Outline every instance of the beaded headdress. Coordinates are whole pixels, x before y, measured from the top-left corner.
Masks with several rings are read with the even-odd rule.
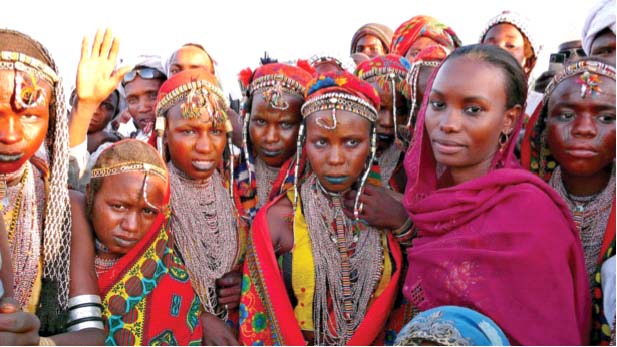
[[[156,110],[157,118],[155,128],[157,132],[157,146],[161,155],[163,151],[163,140],[165,125],[165,118],[169,109],[176,105],[181,104],[181,116],[186,119],[198,119],[203,116],[207,116],[215,126],[224,124],[227,140],[228,150],[231,157],[230,166],[231,174],[230,195],[233,191],[233,149],[232,138],[233,128],[227,114],[229,104],[218,84],[215,76],[204,70],[187,70],[174,75],[163,84],[159,90]]]
[[[289,95],[298,97],[303,99],[306,92],[306,86],[312,78],[311,69],[306,61],[299,60],[296,66],[288,64],[278,63],[265,63],[254,71],[249,68],[243,70],[238,74],[241,89],[245,99],[243,103],[241,112],[243,119],[243,152],[250,172],[255,169],[249,163],[249,133],[250,113],[253,96],[257,93],[262,93],[266,102],[270,107],[280,110],[286,110],[289,106],[288,102],[285,100],[284,95]],[[252,176],[249,172],[249,183],[252,183]]]
[[[21,77],[28,77],[19,82],[16,75],[15,96],[18,106],[28,108],[44,104],[46,98],[39,82],[43,80],[51,85],[52,91],[51,101],[49,105],[49,128],[45,142],[49,155],[48,162],[50,169],[46,195],[43,238],[43,289],[41,293],[39,310],[38,314],[42,324],[41,329],[47,331],[60,331],[64,325],[63,314],[57,309],[66,310],[68,306],[71,226],[71,213],[67,186],[68,174],[68,118],[64,101],[64,92],[55,62],[45,47],[35,40],[20,32],[7,29],[0,29],[0,70],[13,70]]]
[[[567,66],[552,79],[546,87],[544,99],[546,102],[556,87],[564,80],[573,76],[580,75],[577,81],[581,86],[581,98],[585,98],[587,96],[593,96],[597,93],[601,93],[602,91],[600,87],[601,81],[599,75],[605,76],[615,80],[616,74],[616,69],[612,66],[599,61],[591,60],[582,60]]]
[[[88,214],[91,214],[92,203],[94,191],[99,188],[92,189],[93,180],[133,172],[140,172],[144,174],[141,192],[144,202],[153,209],[158,210],[160,209],[148,201],[147,194],[147,189],[150,175],[154,175],[160,178],[165,182],[169,182],[167,169],[163,166],[153,163],[152,159],[147,163],[144,158],[154,158],[143,150],[155,153],[155,161],[164,165],[161,157],[156,155],[156,151],[149,145],[141,141],[134,139],[126,139],[121,141],[105,145],[104,149],[94,154],[95,163],[90,171],[90,182],[91,186],[90,195],[88,198]]]
[[[410,110],[410,115],[406,127],[409,134],[414,133],[412,128],[415,124],[415,116],[414,114],[418,106],[423,100],[417,100],[418,94],[417,90],[418,88],[418,80],[420,73],[422,67],[430,67],[437,68],[449,53],[441,46],[431,46],[420,51],[412,63],[408,73],[406,79],[410,87],[410,101],[411,105]]]
[[[325,124],[321,117],[315,120],[317,125],[325,129],[331,130],[335,129],[337,125],[336,110],[343,110],[354,113],[368,120],[371,124],[371,140],[369,164],[362,176],[358,193],[355,198],[354,209],[354,216],[358,220],[359,210],[359,199],[371,168],[370,163],[374,163],[376,152],[376,140],[377,136],[375,124],[378,115],[377,111],[380,105],[379,95],[372,85],[359,79],[351,73],[344,71],[329,73],[320,75],[309,83],[305,102],[301,109],[302,116],[304,120],[299,129],[297,145],[294,189],[295,195],[294,204],[297,208],[298,190],[299,164],[305,135],[305,122],[310,115],[318,111],[331,110],[332,125]]]
[[[400,146],[402,144],[398,136],[397,112],[396,103],[396,92],[400,92],[408,101],[410,98],[410,86],[406,78],[407,73],[411,66],[408,60],[404,57],[392,54],[383,56],[379,56],[361,63],[358,66],[355,73],[360,79],[371,82],[375,80],[381,89],[387,91],[392,91],[392,113],[394,128],[394,133],[396,137],[396,143]]]

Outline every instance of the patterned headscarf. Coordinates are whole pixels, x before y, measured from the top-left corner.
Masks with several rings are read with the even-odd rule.
[[[381,42],[384,48],[385,53],[389,53],[393,32],[391,28],[385,25],[377,23],[368,23],[359,28],[354,35],[352,39],[351,44],[350,54],[355,53],[358,41],[364,36],[368,35],[372,35],[378,38]]]
[[[615,34],[616,30],[616,5],[615,0],[600,0],[594,5],[584,23],[582,32],[583,48],[588,56],[589,54],[590,56],[592,43],[598,33],[608,28]]]
[[[451,28],[432,17],[423,15],[419,15],[410,19],[399,26],[394,33],[392,40],[391,53],[405,56],[407,52],[414,42],[421,37],[427,37],[435,41],[449,52],[460,46],[461,42],[457,35]]]
[[[598,75],[605,76],[615,81],[616,75],[616,71],[614,67],[592,58],[587,58],[566,66],[561,72],[554,76],[546,89],[542,107],[539,107],[537,112],[530,118],[526,125],[525,135],[521,145],[521,162],[524,167],[530,170],[544,180],[548,181],[557,165],[556,161],[550,152],[546,137],[546,130],[548,111],[548,102],[552,93],[559,84],[565,80],[573,77],[578,76],[580,81],[582,94],[593,94],[600,91],[597,82]]]
[[[425,341],[447,346],[510,346],[508,340],[498,325],[490,318],[476,311],[461,306],[440,306],[420,313],[411,320],[398,334],[395,345],[420,345]]]
[[[408,60],[400,55],[388,54],[389,55],[379,56],[374,58],[360,63],[356,69],[355,74],[361,79],[369,82],[378,81],[379,87],[385,90],[390,90],[390,82],[394,81],[396,91],[400,92],[405,98],[409,99],[410,93],[410,88],[405,78],[411,66]]]

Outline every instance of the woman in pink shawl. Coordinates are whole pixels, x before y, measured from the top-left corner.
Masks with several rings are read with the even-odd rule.
[[[583,253],[577,233],[566,206],[556,193],[539,178],[520,168],[513,152],[521,125],[527,88],[524,71],[510,54],[498,47],[474,45],[457,49],[444,62],[434,76],[419,114],[412,146],[406,155],[405,164],[408,180],[403,203],[415,225],[417,236],[408,252],[409,267],[404,288],[404,295],[421,311],[444,305],[465,306],[489,316],[503,329],[512,344],[535,345],[574,345],[587,344],[590,324],[590,300]]]

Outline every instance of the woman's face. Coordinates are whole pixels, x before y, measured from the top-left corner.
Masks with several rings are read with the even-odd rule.
[[[167,126],[165,132],[165,138],[172,163],[189,177],[195,180],[201,180],[209,178],[214,172],[221,161],[226,144],[226,137],[225,128],[223,122],[215,125],[209,116],[204,115],[199,118],[187,119],[182,116],[181,107],[178,103],[168,110],[167,115]]]
[[[378,152],[380,152],[392,145],[395,137],[394,128],[393,105],[393,98],[391,85],[387,88],[381,88],[377,82],[370,82],[377,91],[381,100],[381,104],[376,125],[378,138],[377,147]],[[396,91],[396,110],[397,114],[396,121],[398,126],[406,125],[409,112],[407,105],[407,101],[400,92]]]
[[[275,109],[266,101],[261,93],[253,95],[249,126],[249,134],[252,147],[260,158],[268,165],[272,167],[279,167],[295,153],[296,149],[298,132],[301,120],[301,115],[300,110],[303,100],[299,97],[283,94],[282,98],[288,104],[288,108],[284,110]]]
[[[525,38],[516,26],[508,23],[502,23],[493,26],[488,30],[483,39],[482,43],[497,46],[507,51],[519,62],[522,67],[525,67],[526,62],[525,51]]]
[[[14,95],[15,85],[15,70],[0,70],[0,115],[0,173],[8,173],[16,171],[28,160],[32,157],[42,144],[47,134],[49,118],[49,106],[51,101],[52,89],[48,83],[40,79],[35,83],[45,92],[44,101],[33,107],[23,108],[14,101],[18,96]],[[32,86],[30,75],[17,72],[22,75],[24,81],[21,87],[22,91]]]
[[[450,168],[453,177],[460,182],[464,181],[482,176],[487,173],[493,158],[499,147],[498,142],[501,132],[510,133],[516,118],[521,110],[520,105],[506,110],[506,95],[503,72],[499,68],[477,59],[468,57],[457,57],[446,62],[437,74],[429,94],[429,104],[426,111],[425,124],[436,161]]]
[[[332,130],[324,129],[319,123],[332,126],[331,110],[317,111],[306,119],[306,151],[309,162],[320,183],[329,192],[343,192],[350,188],[357,180],[366,168],[367,159],[370,151],[370,139],[371,125],[368,120],[354,113],[341,110],[336,110],[337,127]]]
[[[144,172],[129,172],[121,174],[105,177],[98,191],[94,194],[91,219],[96,236],[114,255],[123,255],[130,251],[147,233],[151,228],[157,217],[164,207],[167,184],[161,177],[151,174],[147,176],[147,185],[144,185]],[[148,205],[144,199],[144,187],[147,200],[152,206]]]
[[[578,82],[579,74],[563,81],[556,87],[551,96],[548,103],[547,138],[551,152],[564,171],[569,175],[583,177],[591,177],[612,164],[615,159],[615,115],[615,81],[600,75],[600,87],[601,91],[592,96],[581,97],[581,86]]]

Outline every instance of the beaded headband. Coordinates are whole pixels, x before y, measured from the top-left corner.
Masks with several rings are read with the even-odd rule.
[[[584,98],[589,95],[593,96],[597,93],[602,92],[599,86],[601,82],[598,75],[605,76],[614,80],[616,79],[616,72],[615,67],[598,61],[590,60],[583,60],[566,66],[563,70],[554,77],[548,85],[545,90],[544,102],[546,103],[548,99],[557,86],[564,80],[579,74],[582,74],[577,81],[581,86],[581,98]]]
[[[160,177],[165,181],[167,180],[166,170],[158,166],[146,163],[140,162],[126,162],[106,167],[96,168],[92,169],[91,174],[91,179],[98,178],[106,177],[110,176],[117,175],[129,172],[143,172],[152,173]]]
[[[18,106],[25,109],[45,105],[46,91],[39,84],[39,79],[43,79],[53,86],[58,80],[58,76],[51,67],[39,60],[19,52],[4,51],[0,51],[0,70],[13,70],[22,72],[28,75],[28,78],[24,80],[22,74],[15,74],[15,101]]]
[[[208,113],[215,122],[226,120],[226,114],[217,110],[215,97],[218,97],[223,103],[225,108],[229,107],[227,100],[220,88],[205,80],[198,80],[181,85],[174,89],[163,97],[158,104],[156,111],[157,117],[163,117],[164,113],[168,111],[173,106],[184,100],[184,102],[181,106],[182,114],[182,118],[190,119],[199,118],[204,110]]]
[[[249,90],[251,95],[258,91],[262,91],[264,97],[267,103],[273,108],[281,110],[285,110],[290,106],[282,97],[284,93],[289,95],[296,96],[303,98],[306,91],[306,88],[298,82],[282,74],[277,74],[275,75],[266,75],[256,79],[251,84]]]
[[[368,120],[373,124],[377,119],[377,110],[365,100],[359,97],[345,93],[335,92],[331,92],[320,95],[305,102],[301,109],[302,116],[305,120],[310,115],[316,112],[326,110],[332,110],[332,117],[333,125],[329,126],[325,124],[319,119],[317,120],[317,124],[322,127],[329,130],[335,129],[337,125],[336,110],[342,110],[352,112]]]

